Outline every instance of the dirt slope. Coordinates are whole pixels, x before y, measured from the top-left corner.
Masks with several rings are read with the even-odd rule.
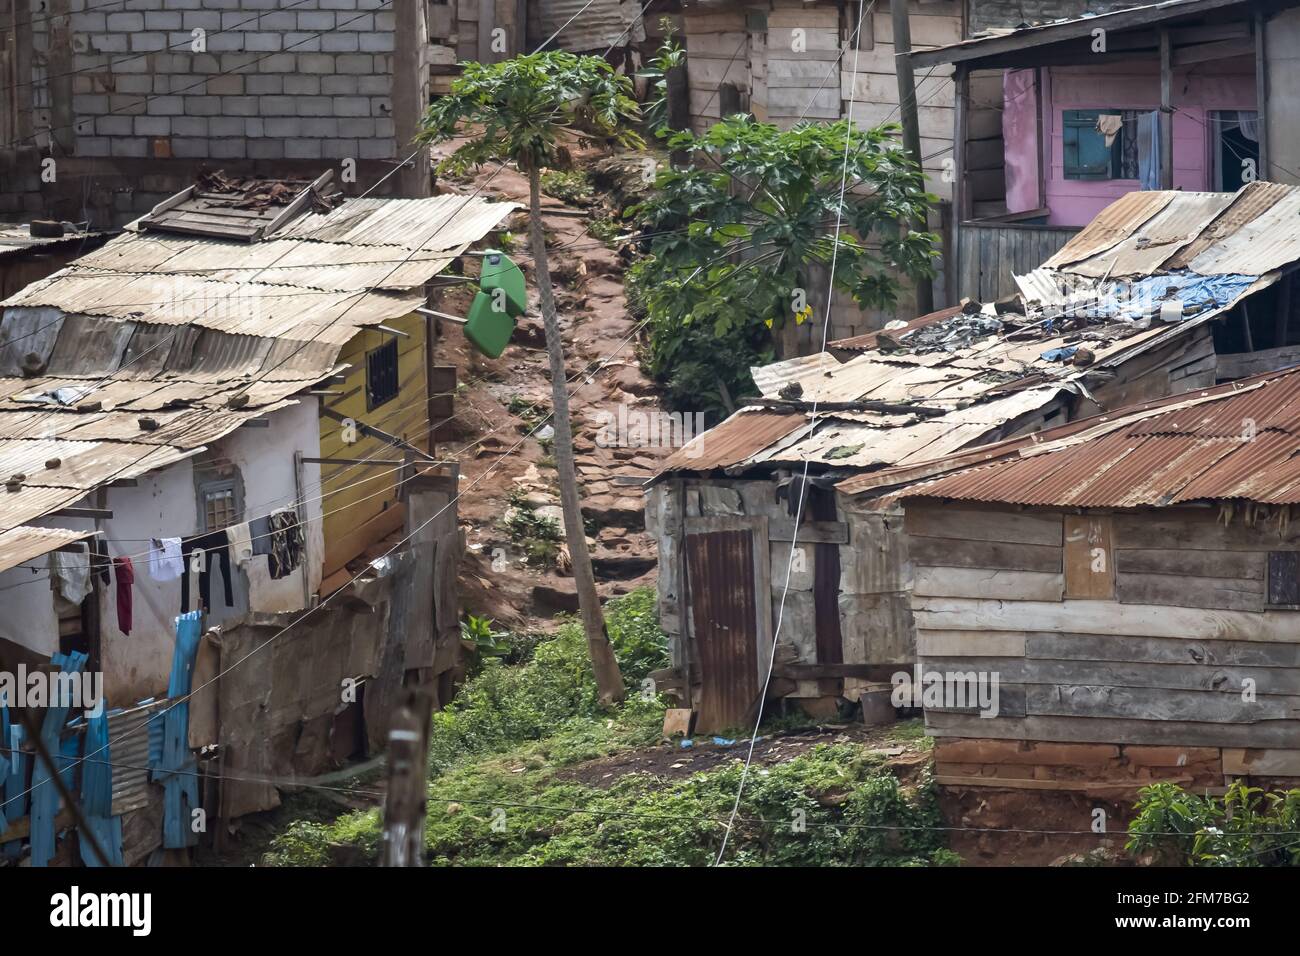
[[[460,519],[467,536],[460,583],[462,609],[513,629],[547,629],[557,611],[577,609],[574,588],[561,554],[558,570],[528,565],[523,546],[502,526],[512,492],[520,492],[541,517],[560,517],[556,474],[548,447],[534,436],[513,447],[551,407],[549,371],[527,239],[527,212],[519,211],[507,226],[516,239],[508,254],[525,270],[530,290],[530,316],[521,320],[511,345],[499,359],[488,359],[470,348],[455,323],[442,322],[436,361],[460,367],[454,439],[439,445],[439,455],[456,454],[462,466]],[[544,195],[544,221],[572,391],[579,375],[589,378],[571,398],[577,462],[596,575],[602,597],[608,598],[654,580],[655,546],[644,530],[644,497],[637,482],[651,476],[670,449],[598,446],[601,409],[618,416],[620,403],[629,410],[658,411],[655,389],[636,361],[635,322],[627,311],[623,288],[624,256],[588,233],[591,221],[609,215],[610,200],[598,196],[594,206],[575,206]],[[442,183],[447,190],[528,204],[528,179],[512,167],[486,166],[467,179]],[[465,315],[473,287],[444,294],[440,310]],[[576,154],[577,168],[592,168],[604,155],[590,150]]]

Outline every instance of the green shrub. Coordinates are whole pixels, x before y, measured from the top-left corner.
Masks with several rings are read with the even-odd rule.
[[[1175,784],[1164,782],[1142,788],[1136,807],[1137,815],[1130,825],[1126,849],[1133,855],[1150,855],[1156,863],[1195,866],[1300,866],[1300,846],[1294,834],[1300,827],[1300,789],[1271,793],[1236,780],[1222,797],[1189,793]]]

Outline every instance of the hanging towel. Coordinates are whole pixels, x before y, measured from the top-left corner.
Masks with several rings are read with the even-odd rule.
[[[185,572],[181,554],[181,540],[178,536],[160,539],[156,538],[152,542],[154,546],[149,555],[149,568],[151,577],[156,581],[165,582],[176,580]]]
[[[243,567],[253,556],[253,548],[249,523],[245,522],[229,526],[226,530],[229,542],[230,552],[236,565]]]
[[[134,575],[133,564],[129,556],[123,556],[113,559],[113,563],[116,585],[116,609],[119,632],[129,636],[133,625],[133,591]]]
[[[58,586],[58,590],[63,599],[75,605],[80,605],[89,594],[92,588],[89,559],[89,554],[85,552],[66,552],[50,551],[51,571]]]

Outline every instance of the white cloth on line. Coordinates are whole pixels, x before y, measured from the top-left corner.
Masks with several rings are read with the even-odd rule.
[[[244,522],[226,527],[230,549],[234,562],[240,566],[245,565],[253,555],[253,546],[248,522]]]
[[[60,595],[67,601],[73,604],[80,605],[90,593],[92,588],[89,557],[89,552],[68,552],[50,551],[51,569],[57,583]]]
[[[178,536],[159,539],[155,538],[149,556],[149,568],[151,577],[156,581],[165,582],[178,579],[185,570],[181,554],[181,540]]]

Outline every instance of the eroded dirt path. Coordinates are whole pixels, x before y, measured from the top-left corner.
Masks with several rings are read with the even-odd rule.
[[[557,477],[547,444],[533,437],[514,447],[538,420],[530,405],[543,415],[550,413],[550,377],[540,316],[521,319],[510,347],[497,360],[487,359],[469,347],[457,325],[442,322],[436,354],[438,363],[460,366],[454,439],[439,446],[439,455],[460,451],[462,496],[458,513],[467,538],[460,578],[461,608],[515,630],[548,629],[557,611],[577,609],[574,588],[561,554],[558,569],[541,568],[526,561],[525,547],[502,526],[513,492],[543,517],[560,517]],[[596,439],[603,423],[599,412],[659,412],[655,389],[637,362],[636,322],[628,312],[622,286],[627,257],[589,233],[591,221],[608,216],[608,204],[571,205],[544,194],[543,215],[572,392],[576,375],[586,379],[571,400],[578,472],[596,576],[602,597],[608,598],[653,581],[657,550],[644,528],[644,498],[638,482],[652,475],[669,448],[602,447]],[[443,183],[448,190],[528,204],[528,178],[512,167],[487,166],[465,180]],[[511,218],[508,229],[516,239],[508,254],[525,270],[530,292],[530,316],[536,315],[536,287],[526,241],[527,211],[521,210]],[[445,294],[441,310],[464,315],[468,308],[473,287]],[[591,170],[604,154],[592,151],[576,154],[576,167]]]

